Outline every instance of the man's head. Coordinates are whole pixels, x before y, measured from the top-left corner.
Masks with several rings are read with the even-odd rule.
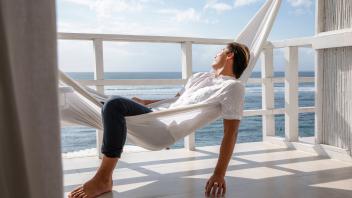
[[[212,65],[213,69],[218,69],[222,68],[227,69],[232,69],[234,75],[236,79],[240,78],[243,72],[246,68],[249,62],[250,58],[250,52],[247,46],[244,45],[239,43],[234,42],[226,45],[226,47],[216,55],[215,59]],[[229,67],[228,68],[224,68],[225,67]]]

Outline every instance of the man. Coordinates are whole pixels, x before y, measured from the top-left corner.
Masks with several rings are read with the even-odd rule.
[[[206,183],[205,190],[205,194],[215,196],[224,195],[226,191],[225,175],[228,164],[232,156],[237,137],[239,126],[243,111],[244,91],[244,85],[238,80],[247,66],[250,58],[250,54],[248,48],[244,45],[235,42],[230,43],[215,56],[211,72],[203,72],[195,73],[187,82],[187,83],[177,95],[179,97],[169,108],[190,104],[212,102],[217,101],[221,103],[222,115],[224,126],[224,136],[221,144],[219,158],[213,174]],[[92,198],[112,190],[112,177],[113,171],[121,155],[126,140],[127,132],[125,116],[132,116],[152,112],[153,110],[145,106],[160,100],[145,100],[135,97],[131,100],[120,96],[116,96],[109,99],[103,106],[102,111],[104,130],[102,153],[104,154],[101,165],[93,178],[80,187],[70,193],[68,197]]]

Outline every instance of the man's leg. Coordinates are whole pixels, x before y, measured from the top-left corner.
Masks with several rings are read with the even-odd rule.
[[[102,113],[104,129],[103,143],[102,148],[103,157],[102,162],[96,174],[90,181],[86,182],[83,186],[78,188],[71,192],[70,197],[88,198],[95,197],[103,193],[108,192],[112,190],[112,177],[113,171],[116,165],[118,160],[121,156],[126,139],[127,133],[127,129],[126,125],[125,116],[130,116],[148,113],[152,111],[148,108],[130,99],[119,96],[115,96],[108,100],[104,105],[102,109]]]

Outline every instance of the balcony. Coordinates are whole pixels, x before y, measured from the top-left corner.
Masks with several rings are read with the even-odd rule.
[[[248,84],[260,84],[262,88],[262,109],[246,110],[243,116],[262,116],[263,127],[262,132],[264,141],[258,142],[236,144],[234,153],[227,172],[227,197],[290,197],[348,197],[352,190],[352,161],[347,150],[319,143],[320,131],[315,126],[315,135],[311,137],[299,138],[298,113],[316,112],[316,107],[298,107],[298,91],[299,83],[306,82],[317,82],[317,77],[298,77],[298,49],[304,47],[311,48],[318,43],[316,38],[300,38],[288,40],[267,42],[262,53],[261,78],[248,80]],[[104,86],[125,85],[183,85],[192,74],[192,44],[221,45],[233,41],[229,39],[218,39],[175,37],[92,34],[59,33],[58,38],[66,40],[83,40],[91,42],[94,50],[95,60],[94,80],[81,80],[80,83],[89,86],[95,86],[99,92],[104,92]],[[204,185],[215,166],[219,150],[219,145],[213,146],[195,147],[195,137],[194,133],[185,138],[184,148],[158,151],[149,151],[129,145],[123,155],[113,176],[114,182],[114,191],[101,197],[204,197]],[[180,44],[182,69],[182,79],[176,79],[104,80],[103,50],[105,41],[114,42],[173,43]],[[96,154],[91,156],[64,157],[64,174],[65,194],[92,177],[101,162]],[[274,64],[274,56],[273,49],[284,48],[285,66],[285,77],[273,77]],[[285,83],[285,107],[278,109],[274,107],[274,83]],[[275,132],[275,115],[285,115],[285,137],[276,137]],[[102,139],[102,132],[97,130],[97,147],[99,152]],[[318,91],[315,97],[319,97]]]

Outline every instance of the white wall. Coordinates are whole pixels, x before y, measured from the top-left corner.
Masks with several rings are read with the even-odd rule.
[[[351,155],[352,143],[352,60],[352,47],[340,47],[340,48],[321,49],[318,58],[322,68],[322,109],[321,124],[322,128],[321,143],[335,146],[349,150]],[[317,20],[318,28],[317,27],[318,33],[349,28],[352,26],[352,1],[348,0],[323,0],[318,3],[321,3]]]

